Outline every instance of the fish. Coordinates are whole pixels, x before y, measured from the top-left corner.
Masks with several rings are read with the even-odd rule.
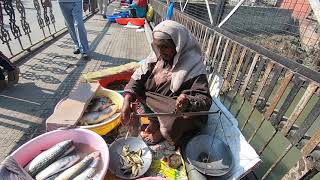
[[[107,108],[99,112],[89,112],[85,113],[83,117],[79,120],[79,124],[82,125],[91,125],[99,123],[103,121],[109,121],[116,116],[113,115],[117,114],[118,106],[114,104],[112,104]]]
[[[41,153],[37,156],[31,161],[26,169],[27,172],[33,177],[34,177],[41,171],[47,167],[55,161],[69,149],[73,144],[72,140],[67,140],[57,144],[45,151]]]
[[[72,179],[77,176],[87,168],[92,162],[95,158],[99,157],[100,153],[101,152],[96,151],[90,154],[85,157],[79,162],[66,170],[57,177],[56,176],[55,180],[67,180]]]
[[[74,152],[76,147],[73,145],[72,145],[69,149],[64,152],[60,158],[62,158],[72,153],[73,152]]]
[[[100,113],[98,112],[87,112],[89,113],[85,113],[83,117],[79,120],[80,125],[89,125],[88,121],[89,122],[93,122],[97,121],[98,117],[99,119]]]
[[[100,121],[102,121],[108,118],[113,116],[118,110],[118,105],[114,104],[112,104],[112,105],[105,109],[100,112],[100,117],[98,118],[102,120]]]
[[[45,179],[48,180],[55,180],[55,178],[59,176],[61,173],[62,172],[58,173],[57,173]]]
[[[102,121],[101,122],[105,123],[110,121],[114,119],[116,117],[120,115],[120,112],[117,112],[111,116],[110,117],[105,119]]]
[[[66,156],[56,161],[43,170],[38,174],[36,175],[35,179],[38,180],[44,180],[55,174],[56,174],[70,167],[76,163],[80,160],[80,156],[76,154],[72,155]]]
[[[99,163],[100,158],[98,157],[93,160],[93,161],[86,170],[74,178],[73,180],[87,180],[91,178],[95,175],[97,171],[97,167]]]
[[[141,157],[142,155],[142,149],[140,149],[136,151],[130,151],[130,146],[128,145],[124,145],[122,148],[121,154],[119,155],[120,157],[120,161],[121,165],[120,170],[122,170],[124,174],[130,174],[135,177],[136,176],[139,174],[139,171],[144,163]]]
[[[109,98],[105,97],[97,97],[93,99],[87,110],[90,112],[98,112],[104,109],[110,104],[111,104],[111,100]]]
[[[117,112],[118,108],[118,106],[114,104],[105,109],[100,112],[99,113],[99,117],[97,119],[91,118],[92,119],[87,119],[85,122],[90,125],[99,123],[115,114]]]

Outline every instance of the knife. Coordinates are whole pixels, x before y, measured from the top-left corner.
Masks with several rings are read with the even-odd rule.
[[[144,117],[151,117],[168,116],[178,117],[189,116],[196,116],[212,114],[216,114],[220,112],[220,110],[216,111],[206,111],[190,112],[174,112],[176,111],[172,112],[158,113],[149,113],[137,114],[133,112],[132,114],[133,116]]]

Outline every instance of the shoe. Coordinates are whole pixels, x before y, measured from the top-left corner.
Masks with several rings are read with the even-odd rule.
[[[8,85],[6,80],[0,80],[0,91],[4,90]]]
[[[90,60],[90,58],[88,54],[87,53],[83,53],[82,55],[82,59],[86,60]]]
[[[104,19],[107,19],[107,17],[104,13],[104,15],[102,15]]]
[[[13,84],[17,84],[19,80],[19,75],[20,71],[18,67],[17,66],[14,70],[10,71],[8,71],[8,84],[13,85]]]
[[[80,50],[79,49],[75,49],[77,50],[74,50],[73,54],[80,54]]]

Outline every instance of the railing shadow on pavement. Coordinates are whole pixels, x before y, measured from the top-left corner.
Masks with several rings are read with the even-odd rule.
[[[67,76],[61,81],[53,77],[37,76],[33,74],[28,74],[22,73],[22,78],[29,78],[30,80],[34,80],[31,78],[40,78],[44,83],[51,84],[55,83],[59,84],[58,88],[55,90],[53,94],[49,94],[47,99],[42,103],[38,103],[40,104],[36,107],[40,109],[45,108],[31,115],[38,116],[41,120],[40,124],[31,124],[30,127],[24,130],[26,132],[33,132],[31,133],[25,133],[23,137],[16,142],[16,144],[11,151],[15,150],[17,148],[30,139],[45,132],[45,120],[51,115],[56,104],[64,97],[68,96],[69,93],[76,87],[81,75],[86,68],[89,61],[86,61],[81,59],[77,61],[77,58],[67,55],[63,55],[53,52],[48,53],[43,53],[46,57],[42,59],[38,59],[40,63],[47,64],[51,64],[58,65],[60,68],[47,68],[43,65],[35,64],[29,67],[37,71],[44,71],[42,72],[50,71],[58,74],[63,73],[67,73]],[[123,58],[113,57],[103,54],[97,52],[93,52],[97,49],[104,36],[108,35],[107,33],[110,27],[108,22],[101,31],[95,38],[91,43],[90,47],[91,53],[91,60],[102,61],[107,61],[108,65],[100,67],[114,66],[119,64],[119,62],[124,63],[131,62],[132,60]],[[22,108],[17,109],[14,104],[19,103],[18,101],[12,103],[12,106],[8,106],[2,107],[8,109],[15,109],[15,111],[23,112],[28,114],[29,113]],[[35,84],[30,84],[30,88],[39,89],[39,96],[46,96],[43,91],[44,90],[38,88]],[[52,46],[54,42],[50,42],[46,47]],[[29,101],[33,101],[32,97],[37,97],[35,96],[30,96]],[[29,57],[28,59],[33,59],[36,53],[33,53],[33,57]],[[69,45],[69,41],[65,41]],[[24,90],[19,88],[21,92]],[[69,46],[68,46],[68,48],[74,48]],[[20,85],[16,86],[19,87]]]

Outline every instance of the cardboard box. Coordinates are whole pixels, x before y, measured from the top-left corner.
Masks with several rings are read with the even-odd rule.
[[[53,114],[46,120],[46,127],[47,131],[50,131],[55,130],[61,127],[72,127],[76,126],[76,125],[82,116],[89,103],[95,94],[99,87],[99,83],[80,83],[77,88],[71,92],[67,98],[57,104]]]

